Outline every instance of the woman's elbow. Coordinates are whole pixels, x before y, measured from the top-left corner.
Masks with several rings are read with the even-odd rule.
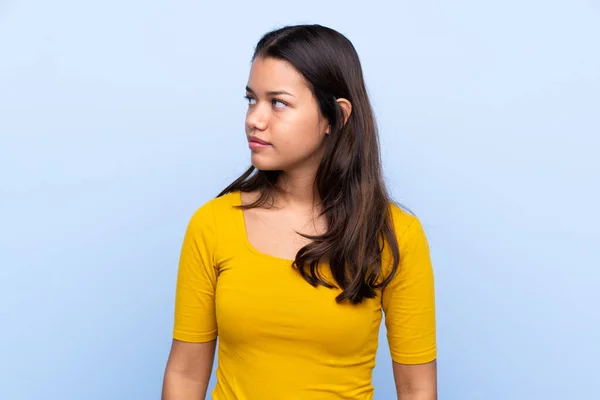
[[[403,364],[393,362],[393,369],[398,398],[400,400],[437,400],[437,365],[435,360],[429,363],[413,365]]]

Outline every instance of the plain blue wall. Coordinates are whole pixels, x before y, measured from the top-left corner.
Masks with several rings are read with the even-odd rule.
[[[220,190],[248,165],[249,154],[244,137],[244,90],[253,46],[263,32],[289,23],[318,22],[338,29],[353,41],[361,57],[380,127],[386,176],[394,196],[419,214],[429,234],[437,279],[440,398],[445,400],[600,399],[597,361],[600,355],[600,214],[600,7],[596,1],[570,1],[324,2],[210,2],[177,0],[31,1],[0,1],[0,358],[0,399],[129,399],[158,399],[170,340],[175,277],[182,236],[191,213]],[[395,398],[387,343],[382,340],[374,377],[377,400]]]

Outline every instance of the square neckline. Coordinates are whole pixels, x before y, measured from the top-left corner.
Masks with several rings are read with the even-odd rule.
[[[270,259],[281,263],[285,263],[291,265],[296,261],[270,254],[260,251],[253,246],[248,238],[246,221],[243,210],[239,208],[235,208],[236,212],[238,213],[238,217],[237,221],[240,234],[245,245],[247,249],[256,255],[261,257]],[[235,193],[233,205],[237,206],[241,206],[243,204],[242,199],[242,192],[238,189]]]
[[[248,238],[246,220],[242,209],[234,207],[234,210],[238,213],[236,222],[239,233],[245,246],[249,251],[257,256],[277,262],[287,264],[291,266],[296,261],[286,258],[277,256],[260,251],[253,246]],[[232,205],[238,206],[243,204],[242,199],[242,192],[239,190],[232,192]],[[319,261],[318,266],[328,266],[328,262]]]

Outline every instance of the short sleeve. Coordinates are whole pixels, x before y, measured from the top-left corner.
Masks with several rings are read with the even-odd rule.
[[[437,357],[436,337],[434,282],[433,271],[428,243],[425,233],[419,220],[415,218],[404,232],[396,232],[399,238],[400,264],[396,275],[384,290],[382,297],[382,306],[385,313],[385,322],[392,361],[403,364],[420,364],[432,361]]]
[[[174,319],[173,338],[184,342],[207,342],[213,340],[217,337],[217,326],[215,312],[215,292],[217,280],[217,273],[215,259],[215,250],[217,242],[217,236],[213,211],[209,202],[195,212],[188,225],[184,237],[180,255],[177,277]]]

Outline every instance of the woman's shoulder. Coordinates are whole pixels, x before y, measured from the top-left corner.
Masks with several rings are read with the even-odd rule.
[[[214,224],[218,217],[229,214],[236,209],[233,207],[239,203],[239,192],[231,192],[220,196],[212,198],[199,205],[193,213],[191,219],[191,223],[195,225],[199,225]]]
[[[230,209],[239,202],[240,194],[237,190],[233,192],[230,192],[217,197],[210,198],[203,203],[197,208],[197,212],[201,212],[207,210],[211,210],[215,212],[222,212]]]
[[[419,218],[410,211],[397,203],[393,201],[389,203],[391,217],[394,225],[394,229],[398,240],[402,242],[402,239],[410,239],[409,236],[414,235],[420,236],[423,230]]]

